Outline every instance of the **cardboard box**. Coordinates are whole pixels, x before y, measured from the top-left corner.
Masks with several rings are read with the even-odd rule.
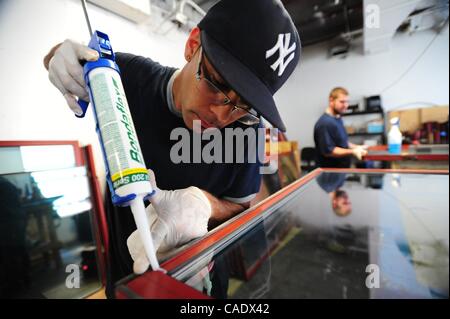
[[[390,128],[390,119],[394,117],[400,117],[400,131],[405,132],[412,133],[421,128],[423,123],[432,122],[444,123],[444,122],[448,121],[449,110],[449,106],[438,106],[434,107],[422,108],[397,111],[393,111],[388,113],[388,123],[387,132]]]
[[[445,107],[439,107],[427,108],[421,109],[421,121],[422,123],[433,122],[444,123],[448,121],[449,111],[449,107],[447,106],[443,106]]]

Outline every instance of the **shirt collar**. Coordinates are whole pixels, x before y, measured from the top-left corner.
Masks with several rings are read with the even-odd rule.
[[[182,118],[182,113],[176,108],[173,95],[173,84],[176,78],[180,73],[180,70],[176,70],[173,74],[168,83],[167,88],[166,94],[167,94],[168,107],[172,114],[176,115],[178,117]]]

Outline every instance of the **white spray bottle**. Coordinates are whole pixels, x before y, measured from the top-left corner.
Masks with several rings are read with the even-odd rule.
[[[391,154],[401,154],[402,146],[402,134],[399,127],[400,119],[397,117],[395,117],[390,120],[391,124],[391,126],[390,130],[388,134],[388,152]]]

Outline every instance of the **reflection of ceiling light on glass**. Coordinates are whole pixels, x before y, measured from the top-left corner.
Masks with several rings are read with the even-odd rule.
[[[52,198],[62,196],[54,201],[53,206],[55,210],[60,217],[65,217],[83,212],[91,209],[92,205],[89,199],[89,186],[86,174],[86,169],[83,167],[78,167],[74,168],[50,171],[34,172],[31,175],[37,187],[44,198]]]
[[[65,203],[64,198],[62,198],[55,201],[53,206],[55,210],[60,218],[68,217],[84,212],[88,211],[92,209],[92,205],[89,199],[88,199],[81,201],[76,201],[66,202]]]
[[[21,146],[20,149],[24,170],[27,172],[36,171],[73,167],[75,166],[75,157],[72,145],[50,145],[46,146]]]
[[[86,171],[84,167],[79,167],[71,169],[65,169],[48,171],[36,172],[31,173],[31,176],[42,194],[46,198],[54,197],[62,195],[70,197],[79,198],[83,199],[89,197],[89,189],[86,175]]]

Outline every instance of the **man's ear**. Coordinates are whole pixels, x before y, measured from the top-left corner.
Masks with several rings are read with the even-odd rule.
[[[333,199],[331,204],[333,205],[331,205],[333,210],[337,209],[338,206],[337,199]]]
[[[185,49],[185,57],[186,61],[190,62],[197,51],[201,44],[200,33],[200,28],[196,27],[192,29],[186,42]]]

